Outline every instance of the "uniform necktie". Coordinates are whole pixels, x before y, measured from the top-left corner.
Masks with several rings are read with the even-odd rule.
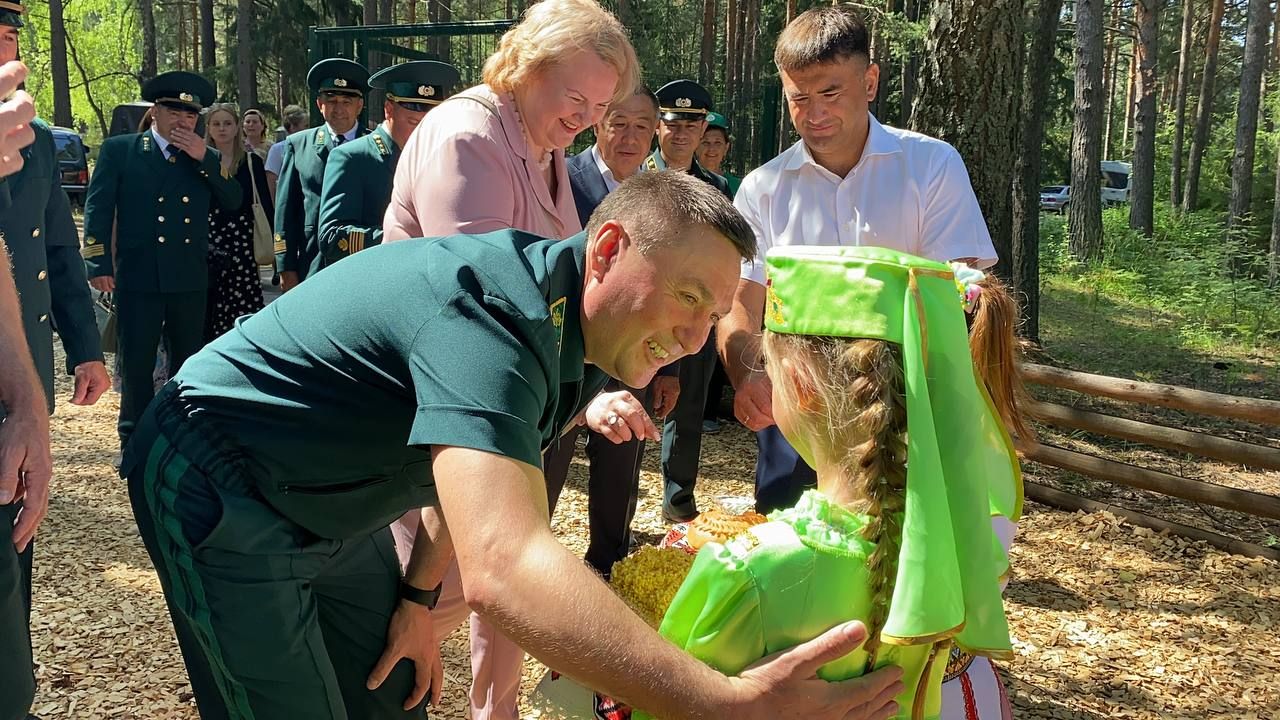
[[[345,136],[341,134],[335,135],[335,146],[339,146],[345,142],[346,140]]]

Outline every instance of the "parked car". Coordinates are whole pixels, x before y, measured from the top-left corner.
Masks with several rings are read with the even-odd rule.
[[[1130,179],[1132,171],[1132,164],[1125,162],[1104,160],[1101,164],[1102,179],[1101,200],[1104,206],[1111,206],[1127,203],[1129,199]]]
[[[1069,201],[1070,186],[1064,185],[1041,187],[1040,196],[1040,209],[1043,211],[1050,211],[1058,213],[1065,212]]]
[[[84,143],[80,135],[74,130],[55,126],[51,128],[61,177],[61,184],[73,206],[82,208],[89,177],[88,166],[88,148]]]

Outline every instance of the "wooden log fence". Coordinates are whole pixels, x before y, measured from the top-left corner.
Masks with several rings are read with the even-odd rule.
[[[1280,401],[1240,397],[1185,388],[1176,386],[1116,378],[1028,363],[1023,363],[1022,368],[1024,379],[1032,383],[1051,386],[1114,399],[1155,405],[1218,417],[1229,418],[1272,425],[1280,425]]]
[[[1025,381],[1101,397],[1165,407],[1206,415],[1280,426],[1280,402],[1221,394],[1174,386],[1108,377],[1028,363],[1022,366]],[[1053,446],[1033,444],[1022,451],[1026,459],[1103,480],[1235,511],[1267,520],[1280,521],[1280,497],[1187,478]],[[1280,470],[1280,449],[1155,424],[1140,422],[1046,402],[1032,401],[1027,414],[1050,425],[1094,433],[1195,455],[1263,469]],[[1078,496],[1032,482],[1026,482],[1026,497],[1068,510],[1107,510],[1134,524],[1206,542],[1235,554],[1280,560],[1280,550],[1243,542],[1214,532],[1164,520]]]

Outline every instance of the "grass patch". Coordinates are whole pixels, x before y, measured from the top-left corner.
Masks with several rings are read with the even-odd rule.
[[[1276,362],[1280,355],[1280,289],[1265,287],[1266,257],[1228,236],[1221,222],[1206,212],[1179,217],[1166,210],[1157,210],[1155,237],[1147,238],[1128,228],[1126,207],[1104,212],[1104,261],[1089,267],[1077,262],[1068,252],[1066,218],[1046,215],[1041,217],[1041,261],[1042,283],[1041,332],[1045,351],[1056,360],[1092,372],[1260,397],[1280,397],[1280,377]]]

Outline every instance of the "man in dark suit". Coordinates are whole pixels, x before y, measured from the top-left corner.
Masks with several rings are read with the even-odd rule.
[[[579,433],[587,432],[586,451],[590,467],[588,489],[590,541],[586,561],[607,578],[614,562],[626,556],[630,542],[630,526],[635,510],[644,440],[636,439],[616,444],[594,431],[577,428],[562,436],[544,455],[544,470],[552,509],[564,484]],[[658,108],[657,98],[646,88],[640,88],[634,95],[611,106],[595,129],[597,143],[567,161],[571,187],[580,219],[584,227],[595,208],[622,180],[635,174],[648,155],[656,132]],[[628,390],[658,417],[665,416],[674,406],[679,393],[678,363],[663,368],[650,384],[642,389],[630,388],[612,380],[604,392]]]

